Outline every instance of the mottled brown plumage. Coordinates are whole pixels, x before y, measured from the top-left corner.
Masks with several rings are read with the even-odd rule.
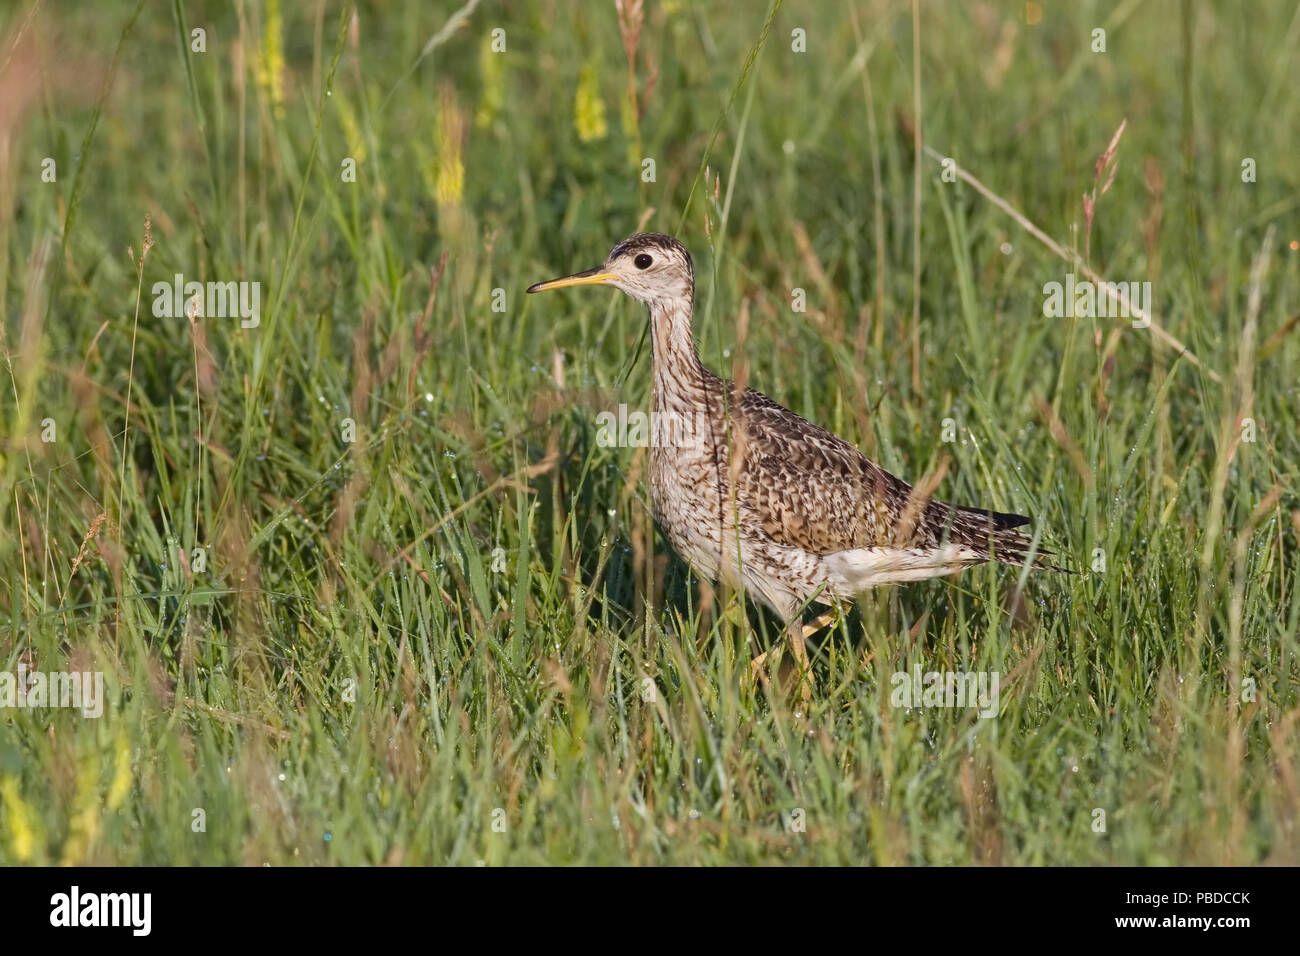
[[[602,267],[530,287],[529,292],[580,284],[610,284],[649,305],[653,342],[653,407],[657,418],[650,450],[650,490],[655,517],[678,552],[697,572],[712,580],[724,579],[776,610],[791,627],[797,656],[802,654],[801,611],[810,604],[847,603],[869,587],[954,573],[989,558],[1017,564],[1031,561],[1030,538],[1016,530],[1030,518],[956,506],[917,495],[910,485],[879,467],[853,446],[750,388],[741,389],[711,372],[697,358],[691,331],[694,278],[690,253],[672,237],[651,233],[635,235],[616,245]]]

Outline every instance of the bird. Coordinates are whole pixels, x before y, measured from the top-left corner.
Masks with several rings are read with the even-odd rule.
[[[1032,539],[1020,529],[1032,521],[1026,516],[952,504],[936,499],[880,467],[849,442],[798,415],[762,393],[716,375],[700,361],[693,336],[694,268],[690,253],[679,240],[662,233],[637,233],[616,244],[599,267],[531,285],[527,293],[590,285],[611,286],[648,306],[652,351],[652,420],[648,476],[653,516],[675,550],[696,573],[713,582],[723,581],[776,612],[785,627],[806,703],[813,681],[805,641],[874,587],[948,575],[987,561],[1037,566],[1050,551],[1033,549]],[[812,606],[829,609],[806,625],[803,615]]]

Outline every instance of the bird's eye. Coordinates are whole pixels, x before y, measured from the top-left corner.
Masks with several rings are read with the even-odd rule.
[[[652,257],[648,254],[644,253],[636,256],[634,263],[638,269],[644,270],[652,264]]]

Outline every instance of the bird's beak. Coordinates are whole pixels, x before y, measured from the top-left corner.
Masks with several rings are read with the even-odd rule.
[[[604,284],[609,284],[622,280],[617,274],[598,267],[568,276],[538,283],[529,287],[526,291],[532,293],[573,286]]]

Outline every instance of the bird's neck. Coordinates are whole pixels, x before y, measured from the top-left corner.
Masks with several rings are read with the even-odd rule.
[[[692,299],[657,300],[650,303],[650,314],[653,348],[654,406],[656,410],[694,407],[704,389],[706,372],[697,356],[691,329]]]

